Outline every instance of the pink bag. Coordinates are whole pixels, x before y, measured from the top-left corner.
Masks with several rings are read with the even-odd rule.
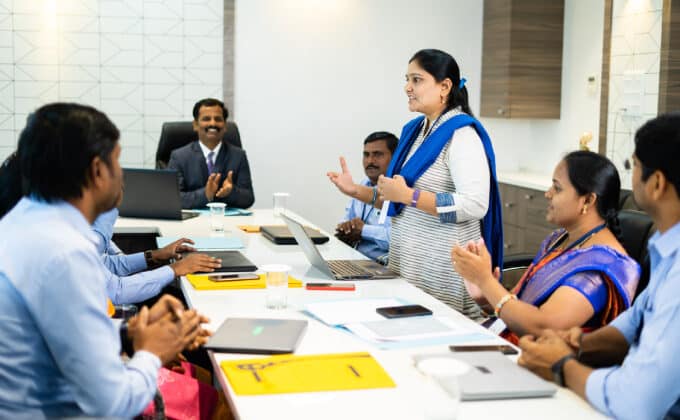
[[[165,414],[167,419],[184,420],[198,420],[211,419],[218,401],[217,391],[212,387],[195,379],[195,367],[189,363],[182,361],[181,365],[184,370],[183,374],[164,368],[159,370],[157,383],[165,404]],[[143,419],[154,419],[155,405],[151,401],[142,414]]]

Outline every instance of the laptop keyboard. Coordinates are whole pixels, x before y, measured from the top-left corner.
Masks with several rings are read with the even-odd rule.
[[[344,277],[363,277],[370,276],[370,273],[366,271],[354,264],[350,261],[344,260],[328,260],[327,262],[334,274]]]

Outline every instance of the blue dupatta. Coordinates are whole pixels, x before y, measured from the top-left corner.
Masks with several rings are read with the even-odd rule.
[[[404,164],[423,124],[425,117],[421,116],[410,121],[403,127],[399,143],[388,168],[386,176],[400,175],[405,179],[407,186],[412,187],[416,180],[434,163],[457,129],[466,126],[473,126],[481,140],[486,154],[490,175],[489,203],[487,212],[481,222],[482,236],[492,259],[493,266],[502,267],[503,259],[503,239],[501,203],[496,173],[495,156],[490,138],[480,122],[467,114],[459,114],[444,122],[428,136],[409,160]],[[404,204],[391,202],[388,211],[388,216],[396,216],[402,211]]]

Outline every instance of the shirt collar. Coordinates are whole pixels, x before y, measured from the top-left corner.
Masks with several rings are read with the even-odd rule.
[[[211,151],[207,146],[205,146],[199,139],[198,143],[205,158],[207,161],[208,155]],[[214,153],[213,158],[213,162],[215,162],[221,148],[222,142],[219,142],[216,147],[212,150]]]
[[[90,242],[96,246],[98,238],[91,226],[80,211],[71,204],[65,201],[58,201],[50,203],[34,198],[24,197],[21,201],[26,201],[28,206],[32,206],[45,207],[50,206],[70,225]]]
[[[680,223],[678,223],[662,234],[658,231],[649,239],[649,248],[657,251],[662,258],[668,257],[680,247]]]

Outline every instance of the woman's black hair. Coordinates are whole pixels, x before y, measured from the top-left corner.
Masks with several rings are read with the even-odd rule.
[[[606,157],[590,151],[577,151],[569,153],[564,159],[567,169],[569,179],[579,195],[585,195],[593,193],[597,196],[596,207],[598,213],[606,222],[608,227],[616,237],[620,239],[621,233],[618,217],[618,207],[621,185],[619,174],[613,163]]]
[[[455,59],[449,54],[443,51],[435,49],[424,49],[415,53],[408,63],[410,63],[414,61],[427,72],[432,75],[437,82],[442,82],[447,78],[451,80],[452,86],[449,94],[447,98],[447,110],[460,106],[463,112],[473,117],[473,114],[468,103],[468,93],[465,86],[460,87],[461,80],[459,67]]]

